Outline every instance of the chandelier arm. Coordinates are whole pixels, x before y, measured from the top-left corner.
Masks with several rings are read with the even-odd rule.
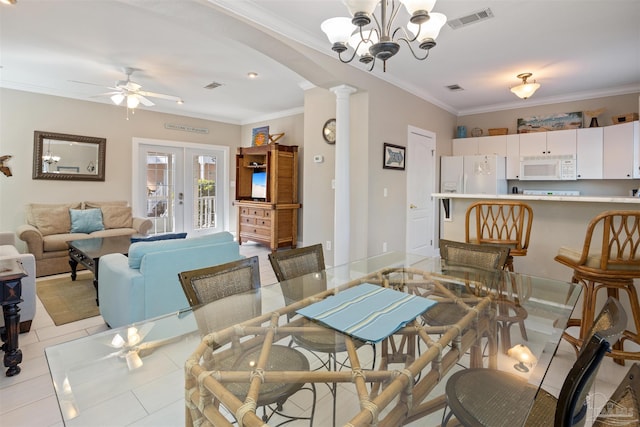
[[[410,37],[405,28],[401,27],[397,27],[393,33],[392,39],[395,39],[396,33],[401,30],[404,34],[404,37],[399,37],[397,41],[402,40],[406,42],[407,43],[411,43],[417,40],[417,38],[420,32],[420,30],[418,30],[416,34],[412,37]]]
[[[351,56],[348,60],[343,59],[342,54],[342,52],[339,52],[338,55],[339,60],[343,63],[350,63],[355,57],[357,52],[358,51],[354,50]]]
[[[390,17],[388,19],[386,26],[387,26],[386,31],[386,35],[391,35],[393,23],[395,20],[398,13],[400,9],[401,8],[396,6],[395,0],[391,0],[392,6]],[[382,0],[382,3],[386,3],[388,1],[386,0]]]
[[[363,42],[365,43],[372,42],[375,40],[372,36],[374,32],[377,36],[379,41],[380,39],[380,34],[379,29],[375,28],[369,29],[363,31],[362,27],[359,28],[359,33],[361,38],[361,42],[359,42],[359,44]],[[369,37],[365,37],[364,32],[365,32],[368,31],[369,33]]]
[[[370,67],[367,71],[371,72],[374,68],[376,60],[376,59],[375,55],[373,58],[373,62],[372,60],[371,63]]]
[[[399,38],[398,41],[402,41],[405,42],[408,47],[414,58],[421,61],[426,59],[429,55],[430,51],[430,49],[425,49],[426,53],[424,57],[422,57],[418,56],[414,50],[412,45],[411,44],[408,39],[403,38]]]

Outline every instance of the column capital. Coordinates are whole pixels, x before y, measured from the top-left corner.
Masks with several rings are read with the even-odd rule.
[[[332,92],[338,97],[345,97],[357,92],[357,89],[353,87],[346,85],[339,85],[328,89]]]

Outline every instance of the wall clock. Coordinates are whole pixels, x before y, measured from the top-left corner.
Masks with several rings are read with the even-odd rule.
[[[326,121],[323,127],[322,132],[323,137],[325,141],[329,144],[335,144],[336,140],[336,120],[337,119],[333,118]]]

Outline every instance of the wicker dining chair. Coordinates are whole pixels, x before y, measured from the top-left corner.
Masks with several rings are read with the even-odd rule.
[[[609,355],[619,364],[624,364],[625,359],[640,360],[640,351],[624,350],[624,342],[628,340],[640,346],[640,304],[634,279],[640,279],[640,210],[628,210],[626,211],[606,211],[593,218],[587,226],[584,243],[581,250],[564,247],[560,248],[554,260],[573,269],[572,283],[580,283],[583,288],[583,301],[581,318],[570,318],[567,327],[580,327],[579,334],[577,338],[565,332],[562,337],[573,345],[576,351],[580,348],[584,339],[588,334],[588,327],[591,323],[596,309],[598,292],[606,290],[606,295],[618,298],[621,290],[628,296],[635,332],[626,329],[618,343],[612,343],[613,349]]]
[[[470,283],[465,287],[457,286],[449,290],[460,297],[471,296],[483,296],[494,287],[505,264],[510,248],[503,246],[484,245],[440,239],[439,247],[443,273],[449,276],[459,277]],[[432,326],[441,326],[454,324],[468,313],[454,301],[441,301],[426,311],[422,316],[426,323]],[[475,286],[471,287],[472,282]]]
[[[640,425],[640,364],[634,363],[631,367],[606,404],[602,408],[598,417],[591,426],[593,427],[630,427]]]
[[[324,273],[325,267],[322,243],[314,245],[270,253],[268,257],[278,280],[281,284],[286,304],[297,302],[308,296],[325,291],[327,287]],[[345,337],[341,333],[330,331],[320,334],[299,334],[293,335],[291,345],[302,348],[310,352],[320,363],[322,368],[335,371],[340,367],[345,366],[347,362],[337,362],[337,353],[346,351]],[[337,383],[327,384],[333,397],[333,424],[335,427],[336,417]],[[308,275],[312,273],[318,273],[318,277],[312,277],[302,283],[289,280]],[[352,339],[356,348],[362,347],[365,343],[358,340]],[[373,360],[372,367],[375,366],[376,354],[375,345],[372,345],[373,351]]]
[[[219,265],[178,273],[180,282],[191,307],[195,308],[195,315],[200,331],[204,335],[212,331],[233,325],[239,321],[258,316],[261,312],[260,295],[257,291],[260,287],[259,258],[255,256]],[[307,387],[302,383],[268,383],[261,386],[256,406],[264,408],[263,420],[265,424],[275,413],[285,419],[280,425],[296,420],[308,420],[312,426],[315,411],[316,393],[314,384]],[[274,344],[270,349],[267,365],[272,371],[309,371],[310,367],[307,357],[295,349],[285,346]],[[262,345],[246,350],[231,362],[227,361],[225,365],[218,365],[211,352],[216,348],[209,349],[204,357],[204,362],[209,364],[208,369],[212,370],[221,369],[241,371],[251,371],[253,363],[261,356]],[[313,402],[310,417],[292,417],[282,412],[284,403],[290,397],[302,389],[312,392]],[[227,389],[240,400],[244,400],[248,393],[250,384],[246,382],[228,384]],[[206,304],[223,298],[226,303],[215,306],[215,312],[210,312]]]
[[[502,371],[481,368],[464,370],[454,373],[446,383],[446,392],[447,404],[451,411],[443,422],[445,426],[452,415],[464,426],[492,426],[492,427],[521,425],[544,426],[579,426],[584,425],[587,409],[587,397],[605,353],[611,349],[610,342],[615,342],[625,328],[627,319],[623,308],[615,298],[609,298],[592,327],[592,333],[564,381],[558,398],[543,389],[529,384],[527,380],[517,375]],[[529,406],[524,402],[528,402],[536,396],[531,410],[527,413]]]

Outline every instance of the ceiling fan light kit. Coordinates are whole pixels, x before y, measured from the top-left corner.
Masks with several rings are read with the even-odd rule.
[[[341,62],[348,63],[358,57],[360,62],[371,65],[368,71],[372,71],[377,58],[383,62],[383,71],[386,71],[386,61],[399,52],[401,42],[405,43],[416,60],[425,60],[428,56],[430,51],[436,44],[435,40],[446,21],[446,16],[440,13],[431,13],[437,0],[342,0],[353,18],[339,17],[327,19],[321,24],[321,28],[332,44],[332,50],[337,53]],[[410,16],[405,28],[395,22],[403,4]],[[351,56],[343,57],[343,55],[350,47],[353,51]],[[380,4],[380,17],[376,16],[374,12]]]
[[[515,95],[522,99],[526,99],[530,97],[539,89],[541,85],[534,80],[533,83],[527,82],[527,79],[531,77],[533,73],[523,73],[518,75],[517,74],[517,78],[522,80],[522,84],[515,86],[510,89]]]
[[[147,107],[156,105],[148,98],[151,97],[173,101],[181,105],[185,103],[180,97],[147,91],[143,91],[141,85],[135,82],[131,81],[131,76],[136,69],[128,67],[123,70],[127,76],[126,80],[118,80],[113,87],[106,87],[113,91],[105,93],[96,96],[109,96],[111,101],[116,105],[121,105],[124,101],[127,109],[127,120],[130,109],[133,114],[136,108],[141,104]],[[75,81],[79,83],[94,85],[91,83],[79,82]]]

